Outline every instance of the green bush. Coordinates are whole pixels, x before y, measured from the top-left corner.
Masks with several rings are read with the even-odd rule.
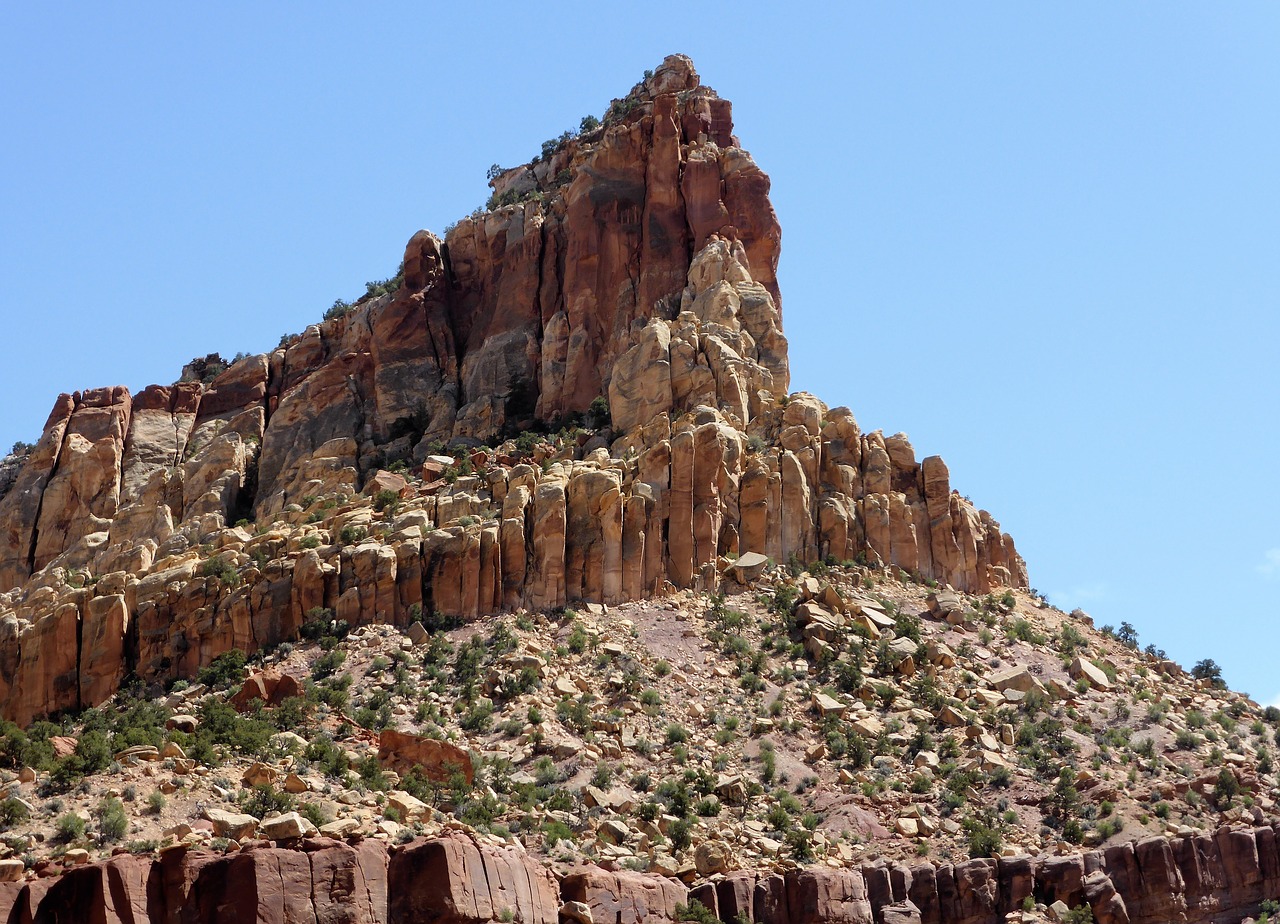
[[[1092,924],[1093,920],[1091,905],[1086,902],[1070,910],[1064,920],[1063,924]]]
[[[20,799],[9,797],[0,802],[0,831],[5,831],[28,820],[30,813],[25,804]]]
[[[1032,626],[1026,619],[1018,618],[1012,624],[1007,631],[1008,638],[1023,641],[1033,645],[1043,645],[1048,640]]]
[[[461,717],[459,724],[464,730],[476,732],[486,731],[491,727],[494,710],[494,703],[488,699],[480,699]]]
[[[243,754],[256,756],[267,752],[270,738],[278,731],[273,725],[256,715],[241,716],[232,706],[215,698],[208,698],[202,705],[200,711],[200,723],[196,731],[194,749],[200,756],[196,758],[190,750],[187,756],[209,765],[217,765],[217,748],[221,747]]]
[[[333,820],[317,803],[304,803],[298,807],[297,812],[309,821],[317,828],[319,828]]]
[[[294,795],[277,790],[269,784],[262,784],[254,787],[247,797],[243,799],[241,807],[244,812],[260,819],[270,816],[284,813],[292,810],[295,803]]]
[[[225,689],[232,683],[241,679],[247,660],[246,654],[238,649],[233,649],[217,657],[208,665],[199,670],[197,676],[198,681],[211,689],[218,690]]]
[[[345,661],[345,653],[337,649],[333,649],[320,656],[314,663],[312,667],[312,677],[317,680],[325,679],[335,674]]]
[[[697,899],[693,899],[688,905],[678,904],[675,909],[676,920],[683,922],[692,922],[692,924],[721,924],[716,914]]]
[[[146,800],[147,808],[152,814],[158,814],[162,812],[167,804],[166,796],[159,790],[153,790],[148,796]]]
[[[123,804],[119,799],[112,797],[107,797],[100,802],[96,812],[101,839],[108,843],[113,843],[122,839],[127,831],[129,822]]]
[[[974,819],[967,819],[964,826],[969,836],[968,849],[970,858],[998,857],[1002,846],[1002,840],[998,831],[984,822]]]
[[[328,735],[321,734],[311,739],[303,753],[303,758],[327,777],[338,778],[345,774],[350,764],[346,752],[334,743]]]
[[[47,722],[35,722],[24,731],[12,722],[0,722],[0,766],[15,769],[25,766],[29,766],[39,770],[47,770],[52,768],[56,760],[52,746],[47,740],[50,735],[59,733],[61,729]]]
[[[1220,771],[1214,787],[1213,796],[1214,805],[1221,811],[1226,811],[1231,805],[1233,800],[1241,791],[1240,785],[1232,771],[1224,766]]]
[[[1222,677],[1222,670],[1213,659],[1203,659],[1195,664],[1190,671],[1191,675],[1197,679],[1208,681],[1213,687],[1224,688],[1225,682]]]
[[[1184,729],[1177,732],[1175,739],[1175,747],[1179,750],[1195,750],[1201,743],[1202,739],[1192,731]]]
[[[228,559],[221,555],[216,555],[203,562],[200,573],[203,578],[214,578],[229,587],[233,588],[238,587],[241,581],[240,576],[236,568]]]
[[[75,813],[67,812],[59,817],[55,823],[55,829],[54,840],[60,843],[69,843],[80,840],[84,837],[86,829],[86,821]]]
[[[571,843],[575,841],[572,831],[563,823],[559,821],[548,821],[543,824],[542,829],[548,848],[553,847],[560,841],[565,841]]]
[[[368,535],[367,530],[363,527],[359,527],[351,525],[347,525],[342,528],[339,535],[340,542],[344,545],[354,545],[364,541]]]

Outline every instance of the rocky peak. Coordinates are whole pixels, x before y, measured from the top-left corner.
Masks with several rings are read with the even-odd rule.
[[[792,394],[776,273],[781,236],[765,176],[734,136],[730,104],[702,84],[688,58],[672,55],[582,133],[550,142],[534,161],[495,175],[493,207],[462,219],[441,237],[421,230],[407,242],[401,272],[269,352],[226,362],[215,354],[191,362],[176,385],[153,385],[135,395],[120,386],[60,396],[43,433],[0,501],[0,663],[0,712],[21,719],[98,703],[129,670],[148,680],[186,676],[229,648],[252,650],[290,638],[314,607],[330,608],[353,625],[405,621],[421,610],[470,618],[504,609],[632,600],[681,588],[714,588],[734,556],[865,562],[977,592],[1026,584],[1025,565],[997,523],[952,490],[941,458],[918,461],[906,437],[861,432],[850,410]]]

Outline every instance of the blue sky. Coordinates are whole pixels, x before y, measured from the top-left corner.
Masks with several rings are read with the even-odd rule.
[[[1033,584],[1064,609],[1082,605],[1100,624],[1126,622],[1185,664],[1214,657],[1232,684],[1265,702],[1278,699],[1276,601],[1280,593],[1280,488],[1277,483],[1280,310],[1280,6],[1273,4],[899,4],[766,7],[649,3],[633,14],[606,4],[407,4],[127,4],[4,5],[0,10],[0,190],[0,292],[5,334],[0,376],[0,446],[36,438],[58,391],[171,381],[193,355],[266,350],[395,268],[413,231],[441,228],[485,200],[484,169],[526,161],[548,139],[604,107],[669,52],[690,53],[707,83],[734,101],[738,136],[769,174],[784,235],[780,275],[795,387],[852,408],[864,428],[908,432],[920,455],[943,454],[958,488],[1000,519],[1028,560]]]

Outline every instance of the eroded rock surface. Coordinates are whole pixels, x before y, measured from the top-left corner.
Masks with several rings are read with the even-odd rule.
[[[557,876],[516,847],[500,846],[457,833],[391,848],[373,839],[350,844],[316,836],[291,849],[262,844],[222,857],[174,848],[155,858],[127,855],[69,870],[56,879],[0,882],[0,921],[68,922],[220,924],[328,921],[352,924],[484,924],[501,920],[525,924],[556,924],[564,907],[569,920],[588,918],[595,924],[664,924],[678,920],[679,909],[697,899],[722,921],[761,924],[1001,924],[1027,900],[1075,908],[1088,903],[1094,920],[1111,924],[1237,922],[1257,913],[1261,902],[1280,893],[1280,864],[1274,828],[1222,828],[1215,833],[1172,839],[1155,837],[1078,855],[976,859],[957,864],[872,865],[846,871],[820,868],[735,872],[690,889],[676,878],[584,867]]]
[[[577,601],[616,603],[689,587],[713,588],[733,555],[861,561],[916,574],[970,592],[1027,585],[1025,565],[997,523],[953,490],[941,458],[917,459],[905,436],[862,432],[850,412],[789,391],[789,373],[776,272],[781,237],[765,177],[733,135],[730,103],[702,85],[688,58],[674,55],[613,108],[604,125],[493,181],[500,206],[454,225],[444,239],[419,231],[406,247],[401,285],[305,331],[270,354],[241,358],[210,381],[148,387],[135,396],[121,386],[60,396],[36,447],[6,475],[0,518],[0,715],[19,721],[101,703],[130,671],[149,681],[188,676],[228,649],[253,651],[295,636],[313,611],[326,610],[350,624],[407,623],[423,612],[468,618],[515,607],[553,608]],[[473,475],[400,484],[382,469],[396,460],[417,471],[442,441],[476,448],[543,424],[555,428],[598,413],[602,397],[613,420],[598,420],[595,433],[524,462],[480,451]],[[316,508],[316,498],[345,502],[365,491],[395,500],[391,520],[366,507]]]

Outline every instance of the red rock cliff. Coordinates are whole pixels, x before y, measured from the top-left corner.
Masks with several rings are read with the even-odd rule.
[[[677,920],[677,907],[698,900],[727,924],[1000,924],[1029,897],[1046,904],[1088,905],[1099,924],[1235,924],[1258,912],[1261,901],[1280,894],[1280,864],[1274,828],[1223,828],[1214,833],[1171,839],[1155,837],[1076,855],[977,859],[958,864],[903,866],[880,863],[853,870],[791,869],[780,873],[739,871],[690,890],[677,879],[585,867],[558,877],[516,848],[494,846],[457,834],[390,849],[377,840],[348,844],[323,838],[304,839],[291,848],[264,844],[224,857],[172,849],[158,859],[127,855],[68,871],[57,878],[0,884],[0,920],[9,924],[99,922],[103,924],[290,924],[294,922],[346,922],[356,924],[484,924],[504,920],[522,924],[556,924],[563,902],[579,902],[589,911],[592,924],[669,924]]]
[[[441,240],[424,230],[408,242],[401,287],[309,329],[271,354],[243,358],[212,381],[149,387],[136,396],[119,387],[60,396],[39,442],[0,498],[0,696],[0,714],[19,720],[102,702],[130,670],[149,680],[188,675],[223,651],[271,646],[293,635],[309,610],[327,606],[352,624],[407,620],[418,608],[468,616],[521,606],[543,609],[581,600],[615,603],[676,587],[715,586],[726,556],[756,552],[779,561],[828,557],[891,565],[973,592],[1027,584],[1025,565],[997,523],[954,491],[941,458],[918,460],[906,437],[862,432],[850,412],[803,394],[791,396],[776,274],[780,235],[764,175],[733,136],[730,104],[702,85],[689,60],[676,55],[614,106],[604,125],[493,181],[499,208],[462,220]],[[480,446],[542,422],[563,423],[604,397],[612,425],[531,464],[485,452],[474,475],[402,489],[399,516],[380,520],[349,499],[381,485],[374,474],[392,459],[420,464],[438,440]],[[211,551],[236,570],[236,582],[220,580],[205,568]],[[324,516],[317,497],[347,502]],[[256,522],[258,532],[228,526],[243,517]]]

